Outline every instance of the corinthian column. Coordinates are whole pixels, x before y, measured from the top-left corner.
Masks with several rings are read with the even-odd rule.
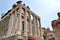
[[[28,40],[28,31],[27,20],[27,11],[25,9],[24,21],[24,26],[25,30],[24,31],[24,35],[26,36],[26,40]]]
[[[9,21],[8,30],[6,36],[11,36],[11,35],[13,24],[14,19],[13,21],[14,18],[13,13],[11,13]]]
[[[41,35],[41,29],[40,18],[38,21],[39,26],[38,26],[39,38]]]
[[[21,6],[19,5],[18,17],[18,30],[17,34],[21,35],[22,28],[22,24],[21,15],[22,15],[21,10]]]
[[[34,15],[34,22],[35,32],[35,36],[37,36],[37,33],[36,26],[37,28],[36,23],[36,17]]]
[[[32,36],[32,24],[31,15],[31,11],[30,14],[30,32]]]

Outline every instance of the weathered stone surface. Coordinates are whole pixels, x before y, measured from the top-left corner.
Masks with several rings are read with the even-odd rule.
[[[9,19],[11,17],[8,17],[4,18],[4,19],[0,21],[0,37],[6,35],[7,29],[8,31],[8,27]]]
[[[54,31],[52,32],[54,32],[55,40],[60,40],[60,13],[58,13],[58,19],[57,20],[53,20],[52,22],[52,26]]]
[[[22,40],[20,39],[24,40],[28,40],[28,36],[30,35],[37,36],[36,40],[38,39],[38,40],[42,39],[39,37],[43,37],[41,35],[41,30],[40,17],[35,14],[33,13],[35,12],[33,12],[29,9],[21,4],[21,1],[18,1],[16,5],[12,6],[15,7],[11,9],[13,10],[10,11],[1,18],[2,20],[0,22],[0,40],[17,40],[17,39]],[[17,35],[15,34],[19,34],[18,36],[14,36],[12,35]],[[33,17],[34,18],[31,17],[32,15]],[[24,26],[23,24],[24,22]],[[32,38],[31,40],[33,40]],[[16,37],[17,37],[18,38],[16,38]]]

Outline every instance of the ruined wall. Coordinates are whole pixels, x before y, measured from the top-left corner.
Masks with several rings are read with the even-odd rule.
[[[55,40],[60,40],[60,12],[56,15],[58,15],[58,19],[57,20],[53,20],[52,23],[53,31],[55,38]]]

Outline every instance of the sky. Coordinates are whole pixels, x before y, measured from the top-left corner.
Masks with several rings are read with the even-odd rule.
[[[57,13],[60,12],[60,0],[21,0],[23,1],[22,4],[25,3],[27,7],[27,5],[28,5],[32,11],[40,17],[41,21],[41,26],[46,28],[50,28],[52,30],[51,22],[52,20],[56,20],[58,17],[57,18]],[[11,9],[13,4],[17,2],[19,0],[0,0],[0,18],[2,13],[6,13],[9,9]]]

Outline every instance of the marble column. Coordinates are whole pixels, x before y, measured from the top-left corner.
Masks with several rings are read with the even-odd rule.
[[[37,28],[36,23],[36,17],[34,15],[34,22],[35,32],[35,36],[37,36],[37,33],[36,26]]]
[[[31,11],[29,17],[30,15],[30,33],[32,36],[32,24],[31,15]]]
[[[25,30],[24,31],[24,35],[26,36],[26,40],[28,40],[28,31],[27,20],[27,10],[25,10],[24,21],[24,26]]]
[[[17,15],[17,11],[15,11],[15,18],[14,29],[14,34],[16,34],[18,25],[18,21],[17,18],[18,20]]]
[[[39,32],[39,37],[41,37],[41,29],[40,18],[39,20],[39,28],[38,26]]]
[[[40,27],[39,25],[40,33],[40,37],[42,37],[42,32],[41,34],[42,30],[41,25],[41,20],[39,20],[39,23]]]
[[[18,30],[17,34],[21,35],[22,29],[22,25],[21,14],[22,16],[21,9],[22,9],[20,5],[19,6],[18,17]]]
[[[40,36],[39,33],[39,22],[37,17],[37,35]]]
[[[13,35],[15,35],[15,31],[16,23],[17,19],[16,21],[17,17],[16,19],[17,15],[16,10],[13,14],[13,19],[14,17],[13,22],[13,26],[11,31]]]
[[[15,34],[19,33],[18,32],[19,26],[18,21],[19,23],[18,18],[18,12],[16,12],[16,18],[15,29]]]
[[[36,16],[36,34],[38,37],[38,18]]]
[[[8,29],[6,36],[10,36],[11,34],[12,29],[13,25],[13,20],[14,22],[13,18],[14,20],[13,15],[13,13],[11,13],[9,22]]]

